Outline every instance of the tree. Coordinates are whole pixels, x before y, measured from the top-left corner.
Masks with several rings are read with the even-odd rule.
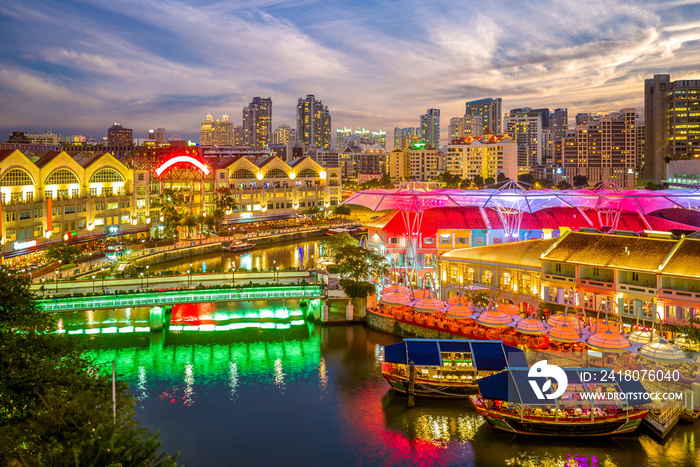
[[[56,262],[60,260],[63,264],[68,264],[74,262],[80,251],[78,247],[73,245],[69,245],[64,243],[58,243],[50,246],[45,256],[46,260],[49,262]]]
[[[454,175],[446,171],[441,173],[438,177],[438,181],[444,184],[446,188],[455,188],[459,187],[462,180],[460,176],[455,174]]]
[[[547,189],[552,188],[553,185],[551,180],[544,178],[543,179],[539,179],[535,182],[535,186],[538,188]]]
[[[484,180],[482,176],[480,175],[475,175],[473,181],[474,184],[478,187],[482,187],[484,184]]]
[[[346,246],[351,245],[355,246],[359,245],[358,240],[353,237],[347,232],[343,232],[324,238],[321,242],[321,246],[324,256],[337,263],[336,257],[335,256],[337,251]]]
[[[495,179],[492,177],[488,177],[484,180],[484,184],[488,186],[489,185],[493,185],[495,183]]]
[[[316,218],[321,212],[320,208],[315,206],[313,206],[306,208],[303,212],[303,214],[312,218]]]
[[[196,215],[189,214],[183,218],[180,223],[181,226],[187,229],[187,237],[189,238],[191,235],[192,229],[196,228],[199,223]]]
[[[533,185],[535,184],[535,180],[532,174],[528,173],[518,174],[518,181],[529,185]]]
[[[350,298],[356,299],[360,299],[365,298],[369,295],[375,293],[376,289],[375,285],[373,283],[365,281],[354,281],[346,279],[341,279],[340,284],[344,290],[346,295]]]
[[[501,182],[509,179],[508,178],[503,172],[498,172],[496,180],[497,182]]]
[[[353,281],[366,281],[375,276],[386,276],[389,272],[387,259],[377,252],[363,248],[357,245],[346,245],[339,248],[335,251],[334,258],[336,264],[339,268],[342,275]]]
[[[588,181],[587,176],[581,175],[574,175],[573,180],[572,179],[574,188],[584,187],[588,185]]]
[[[161,445],[156,436],[137,426],[133,418],[134,401],[125,383],[117,382],[117,418],[113,419],[112,404],[111,377],[98,372],[92,362],[84,358],[76,341],[57,334],[53,315],[38,310],[29,277],[11,277],[0,282],[0,396],[0,465],[133,465],[166,466],[174,465],[174,460],[158,453]]]
[[[349,206],[345,205],[338,205],[333,208],[333,214],[337,216],[347,216],[351,214],[351,210]]]
[[[471,187],[472,183],[472,182],[470,179],[466,178],[462,180],[459,186],[459,188],[463,189],[467,189]]]

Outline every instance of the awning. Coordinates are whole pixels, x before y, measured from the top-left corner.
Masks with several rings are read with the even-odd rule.
[[[471,353],[475,367],[479,370],[491,370],[498,371],[510,366],[526,365],[526,359],[523,351],[517,348],[504,345],[502,341],[484,341],[449,339],[406,339],[402,342],[384,346],[384,362],[407,364],[411,361],[420,366],[443,366],[442,353]]]

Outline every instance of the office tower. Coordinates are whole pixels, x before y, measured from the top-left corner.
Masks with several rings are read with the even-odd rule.
[[[123,127],[120,123],[114,123],[114,125],[108,129],[108,144],[111,146],[126,146],[133,145],[133,133],[132,129],[128,129]]]
[[[639,119],[639,115],[637,115],[637,122],[636,135],[637,139],[636,148],[637,152],[636,157],[636,175],[638,178],[644,173],[645,151],[645,121]]]
[[[484,133],[487,127],[492,134],[499,135],[502,133],[502,126],[501,122],[502,118],[502,98],[486,98],[478,100],[466,102],[465,107],[465,116],[480,116],[482,119]]]
[[[645,159],[644,164],[645,178],[651,179],[656,183],[660,183],[666,176],[666,158],[675,159],[694,156],[700,154],[700,79],[670,81],[670,75],[655,75],[652,79],[645,80],[645,110],[644,114],[645,126]]]
[[[541,117],[541,122],[543,130],[544,129],[546,129],[550,128],[550,116],[551,114],[549,109],[547,108],[543,108],[539,109],[529,109],[529,111],[539,113]]]
[[[166,142],[166,133],[165,128],[160,127],[155,129],[155,139],[157,144],[165,144]]]
[[[273,144],[280,145],[292,145],[296,143],[296,130],[290,126],[286,124],[282,124],[277,127],[273,135]]]
[[[400,128],[396,127],[394,129],[394,148],[406,147],[415,143],[420,142],[420,129],[415,127]]]
[[[149,129],[147,133],[147,138],[145,139],[155,141],[155,130],[153,129]]]
[[[596,119],[590,119],[584,124],[577,126],[573,137],[564,138],[564,174],[568,182],[573,184],[573,176],[582,175],[587,177],[589,184],[594,185],[609,180],[625,188],[633,188],[635,184],[636,144],[636,112],[634,108],[626,108],[617,112],[613,112],[601,115]]]
[[[272,102],[271,97],[266,98],[254,97],[250,104],[242,109],[242,124],[244,131],[244,145],[255,148],[262,148],[269,147],[271,142],[272,130]]]
[[[490,177],[497,178],[499,171],[507,177],[516,180],[519,173],[517,145],[510,135],[499,135],[487,134],[480,137],[468,137],[455,141],[447,146],[446,165],[446,170],[453,175],[457,175],[464,179],[472,180],[478,175],[485,179]],[[527,172],[530,167],[521,167],[519,172]]]
[[[344,152],[339,154],[339,164],[342,170],[342,177],[355,178],[360,174],[384,174],[386,171],[386,153],[384,149],[377,144],[371,143],[372,144],[356,143],[345,148]]]
[[[419,181],[431,181],[437,179],[439,172],[439,151],[436,147],[431,147],[427,144],[415,144],[407,148],[409,159],[409,175],[411,179]]]
[[[331,116],[329,112],[328,107],[324,107],[322,101],[316,100],[314,95],[307,95],[305,99],[299,98],[297,108],[297,139],[304,144],[304,149],[307,150],[312,147],[327,149],[331,149]]]
[[[528,166],[541,165],[543,162],[542,139],[542,128],[541,113],[532,111],[529,107],[528,108],[512,109],[505,117],[505,125],[506,131],[509,135],[513,136],[518,146],[518,166]]]
[[[233,123],[229,121],[228,115],[223,115],[221,121],[217,120],[215,122],[211,114],[207,114],[204,122],[201,122],[200,135],[200,146],[231,146],[233,142]]]
[[[429,147],[438,148],[440,144],[440,109],[427,109],[426,114],[420,115],[420,122],[421,138]]]
[[[568,128],[568,110],[565,108],[560,108],[554,110],[551,123],[551,128],[553,131],[553,137],[555,140],[560,139],[564,137]]]
[[[407,147],[398,147],[387,154],[387,172],[392,180],[404,180],[408,179],[410,174],[409,167],[410,157]]]
[[[553,163],[553,158],[555,145],[555,141],[553,135],[553,130],[545,127],[542,131],[541,145],[542,153],[542,164],[546,165]]]

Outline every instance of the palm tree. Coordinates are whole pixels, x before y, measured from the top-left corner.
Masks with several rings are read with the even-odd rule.
[[[198,225],[198,221],[196,216],[192,214],[189,214],[183,218],[180,222],[181,226],[186,228],[187,230],[187,237],[190,238],[192,229],[196,227]]]

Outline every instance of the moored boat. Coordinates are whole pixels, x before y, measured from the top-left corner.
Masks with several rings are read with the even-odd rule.
[[[495,429],[518,434],[554,436],[592,436],[615,435],[634,432],[649,412],[643,407],[645,390],[639,381],[616,381],[608,379],[610,371],[603,369],[576,369],[562,368],[568,382],[566,389],[560,397],[550,399],[559,387],[545,382],[539,398],[535,391],[535,386],[539,389],[538,376],[529,368],[509,368],[502,372],[480,379],[478,383],[480,394],[469,398],[477,412],[487,420]],[[602,398],[597,401],[591,401],[593,393],[611,398]],[[623,392],[626,396],[620,397]]]
[[[231,244],[227,247],[223,247],[224,251],[234,252],[238,252],[247,251],[251,250],[255,248],[257,244],[253,243],[250,243],[242,241],[238,241]]]
[[[387,382],[398,392],[407,393],[409,382],[409,369],[411,362],[415,367],[414,392],[416,396],[451,398],[468,396],[479,391],[476,383],[480,378],[502,370],[510,365],[526,365],[524,352],[517,348],[507,346],[500,341],[480,341],[449,339],[406,339],[402,342],[385,346],[382,373]]]

